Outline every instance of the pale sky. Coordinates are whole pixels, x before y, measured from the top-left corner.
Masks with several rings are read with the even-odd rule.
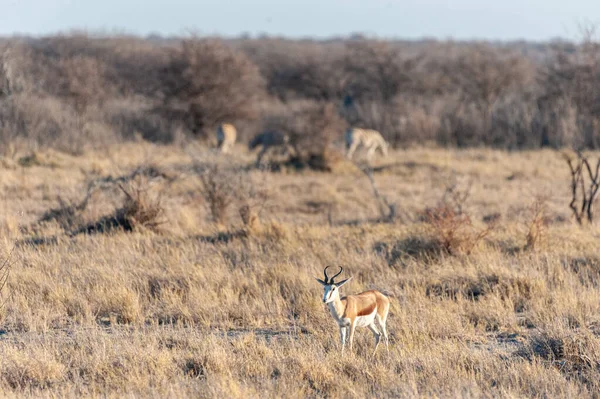
[[[360,0],[109,0],[0,0],[0,35],[24,34],[40,35],[76,29],[137,34],[185,35],[191,32],[206,35],[236,36],[245,33],[256,35],[264,33],[292,37],[313,37],[320,38],[361,33],[376,37],[413,39],[425,37],[462,39],[543,40],[559,37],[571,39],[578,38],[578,24],[600,22],[600,0]]]

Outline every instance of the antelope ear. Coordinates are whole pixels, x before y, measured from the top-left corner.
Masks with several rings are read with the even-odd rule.
[[[320,279],[315,277],[315,278],[317,281],[318,282],[322,285],[324,286],[327,285],[324,281]]]
[[[350,277],[338,283],[336,283],[336,285],[338,288],[342,286],[352,279],[352,277]]]

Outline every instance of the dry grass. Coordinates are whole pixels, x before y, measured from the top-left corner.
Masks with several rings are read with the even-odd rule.
[[[414,218],[379,224],[379,209],[363,174],[302,172],[266,173],[251,167],[254,157],[242,151],[223,157],[196,156],[173,146],[154,146],[141,142],[77,156],[60,155],[60,162],[3,170],[0,176],[1,231],[0,252],[6,254],[16,240],[10,279],[4,289],[0,341],[0,396],[66,397],[97,396],[206,397],[596,397],[600,389],[600,256],[595,225],[581,228],[569,218],[569,171],[557,154],[550,151],[511,153],[486,150],[459,151],[426,149],[392,152],[387,160],[373,167],[379,193]],[[39,220],[63,198],[81,198],[91,178],[115,181],[149,164],[177,173],[177,180],[155,179],[149,198],[161,192],[161,229],[115,229],[105,234],[68,234],[56,219]],[[347,293],[376,288],[394,296],[388,324],[391,343],[389,356],[383,351],[371,359],[372,339],[370,331],[358,330],[355,352],[340,356],[337,329],[321,302],[321,288],[313,279],[328,264],[342,265],[354,279],[342,290]],[[436,248],[430,226],[416,217],[425,207],[435,207],[444,193],[449,174],[471,181],[470,195],[461,212],[467,212],[474,229],[484,229],[483,218],[500,214],[496,227],[471,253],[448,254]],[[246,188],[222,226],[217,226],[200,193],[202,174],[192,166],[197,159],[257,185],[260,195]],[[123,195],[116,186],[101,188],[77,214],[84,225],[123,208]],[[539,192],[549,193],[544,205],[543,241],[532,237],[536,251],[522,251],[529,224],[537,226],[540,212],[528,211]]]

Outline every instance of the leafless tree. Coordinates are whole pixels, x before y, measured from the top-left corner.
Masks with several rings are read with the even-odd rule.
[[[599,174],[600,170],[600,158],[594,161],[590,161],[589,157],[578,152],[575,157],[568,153],[563,154],[571,172],[571,189],[572,197],[569,206],[577,222],[581,225],[586,220],[590,225],[593,221],[593,206],[600,184]]]
[[[264,83],[257,67],[243,54],[235,51],[220,41],[212,40],[189,39],[182,41],[180,46],[171,51],[170,60],[160,73],[162,105],[161,109],[174,115],[179,115],[193,132],[202,134],[204,129],[214,129],[219,122],[231,122],[241,119],[251,119],[257,116],[257,103],[264,92]]]

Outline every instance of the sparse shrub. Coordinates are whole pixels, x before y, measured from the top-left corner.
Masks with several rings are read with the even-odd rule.
[[[167,222],[160,194],[151,194],[149,185],[146,179],[139,176],[125,182],[118,182],[117,185],[125,197],[123,204],[120,208],[116,209],[114,214],[106,216],[95,222],[77,229],[73,234],[89,233],[98,233],[109,232],[115,229],[120,229],[130,232],[139,229],[159,230],[157,229]]]
[[[456,213],[456,211],[446,204],[443,204],[425,211],[425,220],[432,228],[435,236],[442,248],[452,255],[463,254],[469,255],[482,239],[483,239],[492,231],[493,227],[489,225],[480,230],[474,228],[468,215]]]
[[[139,184],[130,184],[126,186],[120,184],[119,187],[122,190],[126,197],[123,207],[117,210],[116,219],[123,222],[121,224],[125,230],[133,230],[140,227],[155,230],[167,221],[164,218],[164,209],[161,203],[161,197],[157,196],[153,198],[149,195],[148,188],[138,183]]]
[[[257,231],[260,227],[261,223],[258,215],[255,209],[250,206],[250,205],[246,203],[239,208],[239,213],[243,223],[246,228],[250,231]]]
[[[494,222],[487,224],[484,228],[478,229],[473,226],[471,218],[464,207],[465,202],[469,195],[470,185],[467,189],[461,190],[456,188],[456,185],[449,185],[446,190],[441,200],[437,206],[424,210],[424,216],[425,222],[431,226],[434,235],[439,244],[444,250],[453,255],[464,254],[469,255],[483,239],[493,231],[496,225]]]
[[[211,166],[200,175],[201,183],[200,191],[210,212],[214,222],[219,224],[224,225],[226,221],[229,208],[234,201],[235,197],[235,181],[231,173],[223,170],[216,166]]]
[[[542,196],[537,196],[530,207],[530,217],[527,223],[527,229],[525,250],[526,249],[532,250],[539,246],[546,233],[548,222],[548,211],[547,198]]]

